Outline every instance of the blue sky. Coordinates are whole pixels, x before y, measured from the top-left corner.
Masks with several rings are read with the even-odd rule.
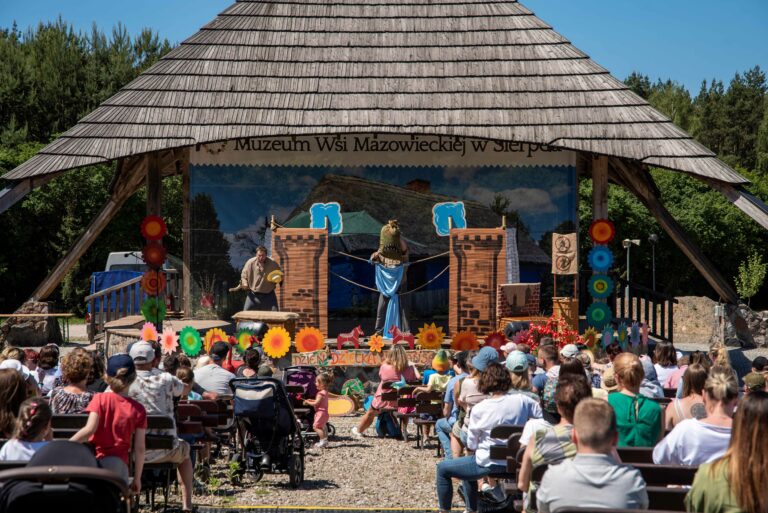
[[[737,71],[744,71],[759,63],[764,70],[768,70],[768,0],[740,0],[728,3],[721,0],[646,0],[641,2],[625,0],[523,0],[524,4],[621,80],[635,69],[654,78],[672,78],[682,83],[696,94],[703,79],[718,78],[728,82]],[[133,34],[149,26],[173,42],[180,42],[230,4],[232,0],[68,0],[1,0],[0,5],[0,26],[8,28],[15,19],[21,28],[54,19],[59,15],[79,29],[88,29],[94,21],[106,31],[121,20]]]

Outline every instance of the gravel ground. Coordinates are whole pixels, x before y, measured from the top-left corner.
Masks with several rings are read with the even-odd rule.
[[[223,458],[213,467],[206,494],[195,494],[194,505],[227,507],[244,506],[293,506],[419,508],[435,509],[436,505],[435,483],[436,439],[424,450],[415,449],[415,427],[410,425],[411,440],[407,443],[400,440],[375,438],[375,429],[369,428],[364,439],[354,439],[349,434],[352,427],[358,423],[359,416],[331,418],[337,434],[325,449],[310,449],[305,460],[305,481],[297,491],[289,487],[287,474],[266,475],[258,483],[246,476],[241,486],[232,487],[227,477],[227,469]],[[178,503],[180,498],[173,496],[171,500]]]

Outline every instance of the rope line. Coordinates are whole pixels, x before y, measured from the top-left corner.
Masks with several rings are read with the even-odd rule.
[[[401,294],[398,295],[401,296],[401,297],[415,292],[425,287],[437,279],[448,270],[450,266],[446,266],[443,270],[431,279],[425,283],[419,286],[414,289],[407,291]]]
[[[418,260],[410,262],[406,262],[406,263],[402,265],[412,265],[433,259],[449,255],[450,251],[445,251],[445,252],[431,256]],[[370,262],[370,260],[354,255],[342,251],[334,250],[330,250],[334,253],[354,259],[365,262]]]
[[[372,288],[367,286],[353,281],[332,271],[329,271],[331,275],[343,280],[351,284],[364,289],[374,292],[379,293],[378,289]]]
[[[397,295],[401,297],[406,295],[411,294],[427,286],[436,280],[441,276],[447,271],[448,271],[450,266],[447,266],[432,278],[423,284],[411,290],[399,294]],[[349,279],[332,271],[328,271],[331,275],[336,277],[355,286],[377,293],[381,292],[378,289],[372,288]]]

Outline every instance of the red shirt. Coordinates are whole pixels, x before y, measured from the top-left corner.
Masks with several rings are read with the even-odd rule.
[[[88,413],[92,412],[98,414],[98,425],[96,431],[88,441],[95,446],[97,460],[108,456],[115,456],[120,458],[128,465],[133,436],[137,428],[147,428],[146,410],[141,404],[133,399],[111,392],[96,394],[83,412]]]

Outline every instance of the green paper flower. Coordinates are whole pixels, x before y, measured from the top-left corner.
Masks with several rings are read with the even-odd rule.
[[[145,320],[157,324],[163,321],[166,316],[166,307],[165,302],[155,297],[149,297],[142,303],[141,310],[142,314]]]
[[[189,326],[182,328],[179,334],[179,345],[185,354],[190,357],[196,357],[202,349],[202,338],[197,330]]]

